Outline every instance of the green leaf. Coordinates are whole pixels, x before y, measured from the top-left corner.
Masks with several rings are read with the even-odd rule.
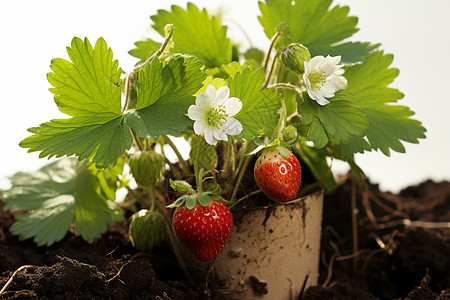
[[[371,125],[366,132],[367,139],[372,149],[380,149],[385,155],[390,156],[390,149],[399,152],[405,151],[402,141],[413,143],[418,143],[418,138],[425,138],[425,130],[419,121],[409,118],[414,114],[408,107],[392,104],[388,104],[403,98],[403,94],[396,89],[387,87],[394,79],[398,74],[398,70],[389,67],[393,59],[393,55],[386,55],[379,51],[364,57],[366,63],[350,67],[345,73],[348,83],[346,91],[350,94],[349,98],[355,106],[362,108]],[[361,146],[357,151],[360,152],[365,143],[357,139],[353,141]]]
[[[191,145],[191,149],[189,153],[189,160],[191,165],[194,165],[198,156],[198,169],[202,168],[206,171],[210,170],[216,167],[218,162],[218,158],[217,153],[215,147],[204,142],[200,142],[200,149],[198,145],[199,143],[199,139],[197,136],[193,136],[190,145]],[[198,154],[200,150],[200,155],[197,156],[197,152]]]
[[[371,151],[372,148],[365,138],[364,138],[357,136],[351,136],[348,142],[339,145],[333,146],[333,148],[334,156],[339,159],[345,160],[347,161],[353,159],[355,153],[364,153],[364,151]]]
[[[309,128],[307,136],[308,140],[313,142],[316,148],[322,148],[326,146],[328,144],[329,140],[327,133],[323,125],[320,121],[315,115],[312,120],[310,128]]]
[[[19,145],[24,148],[30,148],[28,152],[41,151],[39,157],[53,156],[60,157],[65,155],[69,156],[74,155],[78,156],[79,160],[91,158],[98,168],[101,168],[115,164],[119,156],[123,155],[124,151],[130,148],[132,144],[132,138],[128,126],[124,123],[122,115],[110,120],[97,116],[96,118],[92,117],[76,117],[68,119],[56,119],[42,124],[38,127],[28,129],[33,135],[28,137],[21,141]]]
[[[87,39],[73,38],[71,46],[67,51],[72,62],[61,59],[53,59],[51,67],[53,73],[48,73],[48,80],[55,87],[50,89],[55,95],[55,101],[61,111],[73,117],[68,119],[59,119],[44,123],[27,131],[34,134],[20,142],[20,147],[29,148],[29,152],[40,151],[40,157],[51,156],[77,155],[80,160],[90,158],[99,168],[114,164],[124,151],[131,147],[132,139],[129,129],[123,121],[123,117],[121,113],[121,95],[120,78],[122,71],[118,66],[117,60],[113,60],[112,51],[100,37],[93,48]]]
[[[137,47],[127,52],[131,55],[137,58],[140,58],[140,61],[137,63],[142,63],[153,54],[161,47],[161,43],[156,42],[150,39],[145,39],[147,40],[135,42],[135,46]]]
[[[123,217],[118,206],[104,196],[115,192],[117,185],[112,182],[122,170],[119,162],[114,169],[98,170],[91,164],[84,161],[78,164],[75,159],[65,158],[50,164],[33,173],[17,173],[11,177],[12,188],[6,192],[5,209],[16,211],[27,211],[17,217],[17,221],[11,228],[12,233],[19,236],[21,240],[31,238],[40,246],[45,245],[49,246],[63,238],[74,221],[75,225],[75,233],[90,242],[106,230],[106,224],[117,221],[122,221]],[[105,180],[109,181],[106,185]]]
[[[77,174],[74,180],[75,191],[74,220],[74,228],[77,235],[81,235],[87,241],[91,242],[102,233],[107,230],[107,224],[119,221],[123,221],[123,216],[120,209],[115,202],[111,201],[103,196],[103,192],[97,176],[98,172],[106,172],[103,170],[98,170],[86,161],[81,161],[76,168]]]
[[[322,47],[316,46],[315,52],[312,53],[315,55],[320,55],[327,56],[325,55],[336,56],[342,56],[341,63],[348,64],[352,64],[361,62],[365,61],[363,57],[374,50],[378,48],[381,44],[371,44],[367,42],[363,43],[359,42],[347,42],[334,45],[331,47],[328,45]]]
[[[166,64],[156,58],[141,71],[139,72],[137,88],[138,99],[137,108],[126,113],[125,118],[126,122],[139,137],[150,138],[156,140],[159,135],[170,135],[179,136],[185,128],[189,126],[192,122],[186,115],[190,105],[194,104],[195,98],[193,94],[204,85],[201,83],[205,80],[206,74],[200,70],[201,63],[192,56],[187,56],[175,55],[168,59]]]
[[[242,102],[242,108],[239,113],[234,116],[243,125],[243,131],[238,135],[231,138],[240,139],[252,140],[263,135],[271,136],[280,117],[278,111],[281,106],[281,95],[276,92],[273,88],[265,89],[261,92],[260,90],[264,80],[264,70],[261,68],[253,72],[250,68],[246,68],[241,72],[237,72],[234,76],[229,79],[228,85],[230,89],[230,96],[239,98]]]
[[[283,37],[283,41],[286,45],[292,42],[298,42],[307,46],[312,56],[321,55],[342,55],[342,61],[351,63],[361,61],[360,56],[367,54],[379,45],[364,43],[347,43],[341,44],[343,40],[351,36],[359,30],[355,27],[358,21],[357,17],[348,16],[349,9],[348,6],[336,6],[329,8],[333,0],[298,0],[294,1],[288,0],[266,0],[265,3],[259,1],[259,5],[262,16],[258,17],[261,24],[268,38],[272,38],[275,33],[275,27],[281,23],[287,23],[289,30],[289,35]]]
[[[210,17],[204,8],[201,12],[193,3],[188,3],[186,10],[178,6],[173,5],[170,12],[165,10],[159,10],[157,14],[151,17],[154,23],[152,27],[164,37],[164,28],[166,24],[174,24],[174,29],[173,38],[174,46],[170,50],[171,53],[182,53],[194,55],[199,59],[203,61],[208,68],[219,67],[224,64],[231,63],[232,48],[230,40],[226,36],[227,27],[221,24],[219,19],[215,17]]]
[[[352,135],[359,136],[364,136],[366,130],[369,126],[369,123],[364,115],[364,111],[357,107],[353,106],[351,102],[347,100],[340,100],[337,94],[330,103],[322,107],[318,111],[318,117],[323,125],[329,136],[334,138],[335,143],[339,144],[347,142]]]
[[[353,105],[351,101],[345,100],[349,95],[343,92],[339,92],[331,99],[329,104],[322,106],[308,96],[307,93],[303,93],[303,101],[300,101],[298,107],[303,125],[311,124],[307,136],[309,140],[314,142],[315,146],[319,148],[326,146],[331,138],[335,143],[340,144],[347,143],[351,137],[356,136],[363,137],[366,130],[370,125],[364,114],[363,110]]]
[[[49,80],[54,86],[55,99],[61,110],[73,116],[72,118],[52,120],[28,130],[34,134],[20,142],[20,147],[29,148],[29,152],[40,151],[40,157],[56,157],[76,155],[80,159],[90,159],[100,169],[116,163],[118,158],[133,145],[130,127],[141,137],[157,137],[162,134],[178,135],[192,122],[185,116],[189,105],[194,102],[193,94],[201,87],[206,74],[201,71],[202,63],[191,56],[176,55],[163,62],[156,58],[137,74],[137,110],[131,110],[124,115],[121,111],[120,103],[121,88],[112,83],[121,72],[117,68],[117,61],[112,61],[112,52],[100,38],[93,50],[87,39],[83,45],[78,45],[81,41],[77,38],[71,43],[76,51],[69,47],[68,51],[73,63],[59,59],[54,65],[54,73],[49,74]],[[81,79],[77,75],[83,74]]]
[[[113,53],[102,38],[98,39],[93,49],[87,38],[83,41],[76,37],[72,40],[71,47],[67,47],[67,51],[72,62],[58,58],[52,60],[51,68],[53,72],[47,75],[48,80],[54,87],[49,90],[56,95],[54,97],[56,103],[61,111],[71,116],[91,116],[95,114],[99,114],[106,118],[113,118],[121,113],[121,82],[120,78],[122,71],[118,66],[118,61],[113,59]]]

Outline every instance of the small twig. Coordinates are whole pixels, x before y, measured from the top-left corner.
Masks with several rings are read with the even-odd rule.
[[[111,256],[111,260],[112,258],[112,254],[121,246],[117,246],[117,247],[112,250],[112,251],[105,255],[107,256]]]
[[[365,209],[366,214],[374,227],[374,228],[378,228],[378,223],[377,223],[375,215],[374,215],[370,205],[369,194],[366,192],[368,191],[362,191],[362,202]]]
[[[342,256],[338,256],[336,257],[336,261],[343,261],[347,260],[352,259],[357,256],[360,256],[362,253],[369,252],[373,251],[373,249],[361,249],[351,254]]]
[[[0,296],[2,296],[4,292],[5,292],[8,287],[12,282],[15,276],[20,272],[24,270],[31,269],[36,269],[40,268],[40,266],[30,265],[24,265],[15,270],[14,272],[11,276],[10,278],[0,291]]]
[[[405,213],[394,209],[390,207],[381,201],[372,191],[368,190],[367,191],[367,192],[369,196],[379,207],[392,214],[406,219],[409,219],[409,216]]]
[[[336,256],[336,254],[333,254],[330,259],[329,265],[328,266],[328,270],[327,277],[323,284],[322,285],[323,288],[327,288],[328,285],[332,277],[333,270],[333,266]]]
[[[401,219],[403,220],[398,220],[380,224],[378,224],[378,228],[380,229],[384,229],[403,225],[407,227],[419,228],[434,229],[450,229],[450,222],[438,222],[416,221],[412,221],[409,219]]]
[[[121,272],[123,269],[129,262],[127,262],[121,266],[120,269],[118,269],[114,266],[118,272],[111,278],[107,280],[106,281],[107,285],[108,284],[114,279],[116,279],[119,280],[122,284],[126,284],[119,278],[117,277],[119,277]]]

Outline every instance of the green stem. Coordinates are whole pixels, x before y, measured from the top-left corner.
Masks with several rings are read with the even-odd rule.
[[[203,183],[202,182],[203,171],[202,167],[200,170],[199,166],[199,162],[201,147],[202,138],[200,136],[197,140],[197,151],[194,163],[194,169],[196,181],[197,188],[197,192],[200,193],[202,192],[202,187]]]
[[[272,76],[274,69],[275,69],[276,61],[281,52],[281,49],[278,49],[272,61],[271,66],[268,73],[267,72],[266,78],[261,88],[261,90],[264,90],[268,85]]]
[[[279,120],[273,133],[271,138],[270,143],[274,142],[277,139],[281,138],[281,133],[285,125],[286,121],[286,113],[287,115],[286,108],[284,98],[283,96],[281,99],[281,111]]]
[[[140,151],[143,151],[144,149],[144,147],[141,142],[139,138],[131,128],[130,131],[133,137],[134,142],[137,147]]]
[[[150,210],[151,212],[155,211],[156,203],[155,186],[156,185],[151,185],[148,189],[149,194],[151,203],[149,211]]]
[[[121,113],[123,113],[128,110],[128,108],[131,98],[130,93],[131,95],[131,89],[133,85],[135,76],[135,74],[136,73],[132,72],[125,78],[125,103]]]
[[[298,93],[301,94],[303,91],[298,87],[294,85],[287,83],[276,83],[274,84],[269,86],[268,88],[282,88],[287,89],[294,90]]]
[[[169,165],[169,169],[170,168],[172,173],[175,177],[176,179],[181,180],[183,177],[182,173],[180,172],[176,166],[165,157],[165,163]]]
[[[159,49],[143,63],[135,67],[134,72],[137,72],[143,68],[149,63],[156,57],[158,57],[163,53],[171,39],[173,34],[173,24],[167,24],[169,25],[165,25],[170,27],[170,31],[169,32],[166,36],[165,40]]]
[[[264,71],[267,71],[267,69],[270,58],[271,53],[274,47],[276,42],[280,36],[279,32],[276,32],[274,36],[271,39],[271,43],[268,50],[267,55],[264,62]]]
[[[351,213],[352,221],[353,243],[353,253],[356,254],[358,251],[358,237],[357,218],[357,214],[358,214],[356,202],[356,182],[354,178],[352,178],[351,185]],[[353,261],[353,268],[356,272],[358,263],[357,259],[357,255],[355,255],[354,254]]]
[[[236,196],[239,189],[239,187],[242,181],[245,174],[247,168],[252,158],[252,156],[246,156],[241,159],[243,162],[239,171],[237,180],[235,184],[234,188],[230,201],[232,204],[236,200]]]
[[[248,166],[252,158],[252,156],[248,155],[250,156],[242,156],[240,160],[236,169],[237,173],[233,177],[232,181],[234,185],[234,187],[232,195],[230,201],[232,203],[236,200],[236,196]],[[255,148],[255,144],[253,143],[248,143],[245,147],[243,153],[248,153],[254,150]],[[235,182],[234,181],[236,177],[237,175],[237,178]]]
[[[181,154],[178,149],[169,137],[165,136],[163,136],[163,138],[164,142],[170,146],[176,155],[178,159],[184,176],[188,176],[191,175],[190,169],[187,163],[183,158]]]

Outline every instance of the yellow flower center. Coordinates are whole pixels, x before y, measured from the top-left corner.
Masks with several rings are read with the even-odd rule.
[[[326,82],[326,78],[325,73],[323,70],[319,69],[317,70],[315,70],[308,75],[308,80],[309,80],[311,84],[311,88],[315,90],[316,89],[320,89]]]
[[[228,115],[222,105],[220,105],[216,108],[210,108],[206,113],[206,119],[208,126],[219,128],[225,124],[227,120]]]

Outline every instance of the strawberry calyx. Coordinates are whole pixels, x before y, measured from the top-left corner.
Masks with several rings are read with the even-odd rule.
[[[210,205],[212,201],[222,201],[227,205],[227,201],[223,199],[220,195],[221,189],[217,186],[212,190],[204,192],[196,192],[189,183],[181,180],[170,180],[170,185],[176,192],[185,194],[181,196],[170,205],[166,206],[168,208],[175,208],[185,204],[188,209],[190,210],[194,208],[197,202],[201,205],[206,207]]]
[[[282,144],[279,139],[276,139],[276,140],[269,144],[264,144],[260,145],[251,152],[245,155],[247,155],[248,156],[258,154],[258,155],[264,151],[269,150],[275,149],[279,151],[280,154],[284,157],[289,157],[290,153],[290,151],[283,145]]]

